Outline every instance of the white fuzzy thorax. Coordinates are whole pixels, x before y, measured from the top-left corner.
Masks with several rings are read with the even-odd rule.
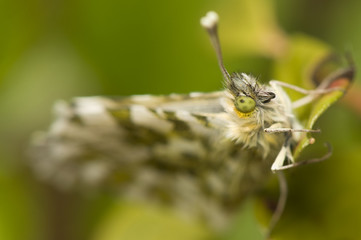
[[[253,113],[247,117],[240,117],[234,105],[234,96],[228,91],[226,91],[226,97],[222,100],[222,104],[225,110],[228,114],[228,122],[226,129],[225,136],[235,142],[243,145],[244,148],[257,148],[257,152],[261,152],[264,159],[269,155],[271,151],[279,150],[284,142],[285,138],[285,134],[271,134],[264,131],[265,128],[275,127],[280,128],[290,128],[293,126],[292,109],[288,105],[289,99],[282,89],[275,89],[272,87],[266,86],[262,86],[263,90],[271,91],[276,93],[276,98],[272,99],[270,102],[263,104],[258,103]],[[245,81],[251,82],[256,80],[245,74],[241,74]]]

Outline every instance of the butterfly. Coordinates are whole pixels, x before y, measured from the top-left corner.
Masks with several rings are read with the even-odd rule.
[[[320,130],[306,129],[295,116],[294,110],[314,101],[323,95],[339,89],[338,86],[332,86],[332,79],[320,84],[315,90],[308,90],[283,82],[273,80],[268,84],[260,84],[255,77],[244,73],[229,73],[224,66],[217,32],[218,16],[215,12],[209,12],[201,21],[201,25],[207,30],[216,53],[219,65],[224,78],[224,90],[208,93],[193,92],[189,94],[151,95],[134,95],[127,97],[106,97],[100,96],[75,98],[70,102],[60,101],[55,104],[55,120],[47,132],[40,132],[34,135],[30,152],[32,165],[39,177],[51,182],[63,189],[104,187],[113,189],[128,198],[171,205],[182,211],[198,216],[217,228],[221,228],[227,225],[233,212],[248,195],[264,185],[272,171],[278,173],[282,193],[270,227],[271,230],[279,218],[285,203],[287,189],[282,170],[308,162],[295,162],[292,150],[305,134],[316,133]],[[289,88],[304,94],[303,98],[292,101],[283,88]],[[314,159],[310,162],[320,161],[330,156],[328,152],[323,158]],[[351,70],[347,69],[344,76],[351,78]],[[313,143],[314,138],[308,138],[309,143]]]

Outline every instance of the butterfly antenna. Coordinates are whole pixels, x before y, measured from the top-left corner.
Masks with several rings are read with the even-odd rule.
[[[214,48],[216,53],[219,66],[225,79],[229,82],[231,81],[231,77],[230,75],[224,66],[223,60],[222,53],[219,40],[217,26],[218,28],[218,22],[219,18],[217,13],[213,11],[211,11],[206,14],[206,16],[202,17],[200,21],[201,25],[206,29],[209,35],[212,44]]]

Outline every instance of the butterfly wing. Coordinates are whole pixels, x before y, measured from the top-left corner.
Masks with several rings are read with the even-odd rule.
[[[194,93],[187,95],[152,96],[142,95],[125,98],[90,97],[74,99],[71,103],[59,102],[55,105],[56,118],[47,133],[39,133],[34,138],[31,150],[33,165],[39,176],[51,181],[63,188],[103,186],[112,188],[128,197],[149,201],[154,200],[173,205],[190,213],[205,217],[212,225],[221,226],[225,224],[228,215],[238,204],[248,192],[254,190],[269,171],[269,164],[264,161],[257,161],[259,155],[256,151],[246,150],[224,137],[224,127],[226,123],[226,115],[221,103],[223,92],[213,93]]]

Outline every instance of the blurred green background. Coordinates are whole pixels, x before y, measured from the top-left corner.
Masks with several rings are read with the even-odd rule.
[[[265,81],[272,76],[272,60],[279,53],[272,40],[301,32],[321,40],[340,52],[350,51],[358,67],[361,57],[361,13],[361,2],[356,0],[339,1],[335,0],[273,0],[174,1],[74,0],[0,0],[0,239],[20,240],[57,239],[161,239],[256,239],[260,236],[254,223],[252,205],[246,207],[238,222],[227,232],[218,236],[200,225],[186,223],[178,219],[166,210],[161,214],[156,210],[121,202],[110,194],[63,192],[37,180],[32,174],[26,162],[26,150],[32,132],[46,129],[52,119],[51,110],[54,100],[93,95],[167,94],[173,92],[184,93],[192,91],[213,91],[222,89],[221,76],[214,54],[204,30],[199,26],[199,19],[209,10],[216,10],[221,17],[220,32],[226,63],[229,70],[251,72]],[[289,173],[290,194],[288,204],[280,223],[275,230],[275,239],[359,239],[361,235],[361,176],[361,101],[360,82],[357,78],[347,97],[327,111],[317,124],[323,131],[318,140],[331,142],[334,148],[334,155],[328,161],[298,169]]]

